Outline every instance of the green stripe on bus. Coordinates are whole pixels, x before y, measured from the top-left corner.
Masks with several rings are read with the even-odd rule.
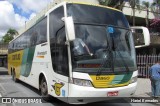
[[[24,52],[22,62],[21,75],[27,77],[29,76],[31,69],[34,55],[35,49],[35,47],[30,47],[32,48],[28,48],[24,50]]]

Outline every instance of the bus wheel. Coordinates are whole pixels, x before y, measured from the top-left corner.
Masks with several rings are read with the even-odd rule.
[[[49,101],[48,89],[46,79],[43,77],[40,84],[40,90],[42,98],[46,101]]]
[[[18,78],[17,80],[15,72],[13,69],[12,74],[12,80],[16,82],[18,82]]]

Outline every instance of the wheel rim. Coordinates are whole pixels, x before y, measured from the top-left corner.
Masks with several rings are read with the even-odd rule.
[[[42,96],[46,96],[47,94],[47,84],[43,79],[41,86],[41,92]]]
[[[14,75],[12,75],[12,80],[14,80]]]
[[[12,78],[15,82],[15,73],[13,71],[12,76]]]

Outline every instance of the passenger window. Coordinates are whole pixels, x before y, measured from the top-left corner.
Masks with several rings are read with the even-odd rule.
[[[36,40],[37,38],[36,44],[38,44],[43,43],[47,41],[47,18],[46,18],[42,20],[35,26],[35,32],[37,33],[37,37]]]

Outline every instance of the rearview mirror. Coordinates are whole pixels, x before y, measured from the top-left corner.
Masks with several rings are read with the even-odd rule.
[[[135,46],[135,48],[139,48],[149,46],[151,41],[150,38],[150,34],[148,28],[139,26],[133,26],[135,27],[131,27],[132,32],[134,40]]]
[[[65,22],[65,28],[67,36],[67,40],[71,41],[75,40],[75,32],[73,18],[71,17],[65,17],[61,19]]]

